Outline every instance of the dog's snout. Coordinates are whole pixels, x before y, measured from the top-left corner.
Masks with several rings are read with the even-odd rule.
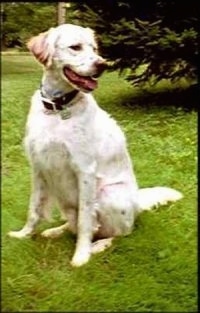
[[[95,61],[94,64],[96,71],[97,75],[101,75],[103,72],[108,66],[107,67],[107,62],[103,59],[99,59]]]

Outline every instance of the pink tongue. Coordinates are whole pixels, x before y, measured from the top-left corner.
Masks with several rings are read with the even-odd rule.
[[[71,82],[76,84],[76,85],[80,86],[85,89],[89,89],[92,90],[96,88],[97,86],[97,81],[92,79],[91,77],[87,76],[81,76],[77,74],[68,68],[64,68],[64,72],[67,77]]]

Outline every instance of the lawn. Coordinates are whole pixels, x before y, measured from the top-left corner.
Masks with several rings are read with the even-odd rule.
[[[52,224],[43,221],[37,230],[39,234],[31,239],[20,240],[8,238],[6,234],[10,230],[16,230],[23,226],[26,218],[30,189],[29,167],[23,151],[22,142],[26,118],[29,108],[29,100],[34,90],[40,85],[41,69],[32,57],[24,55],[18,56],[2,56],[2,70],[3,74],[2,85],[2,312],[23,312],[27,311],[42,312],[48,311],[55,312],[197,312],[197,206],[196,202],[197,166],[197,112],[193,109],[184,109],[181,105],[180,97],[172,91],[172,87],[167,81],[150,90],[151,96],[143,97],[144,91],[134,88],[115,73],[105,73],[101,79],[95,95],[100,105],[116,119],[126,134],[129,149],[140,186],[166,185],[180,190],[184,195],[184,199],[178,202],[140,215],[132,234],[126,237],[116,239],[112,247],[103,253],[92,257],[91,261],[85,266],[75,269],[71,267],[69,263],[74,251],[75,239],[71,234],[66,233],[63,237],[53,240],[41,238],[39,232]],[[59,224],[59,215],[55,212],[55,223]],[[164,88],[164,101],[162,96],[156,96]],[[188,97],[186,106],[190,108],[190,97]]]

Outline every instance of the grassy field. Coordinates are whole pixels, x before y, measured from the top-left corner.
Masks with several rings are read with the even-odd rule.
[[[31,239],[19,240],[6,237],[8,230],[16,230],[23,226],[26,218],[30,189],[29,167],[23,151],[22,142],[26,117],[29,109],[29,100],[34,90],[39,86],[41,75],[41,68],[30,56],[3,56],[2,65],[3,76],[2,83],[2,312],[23,312],[27,311],[42,312],[46,311],[57,312],[197,312],[197,206],[196,202],[197,150],[196,136],[197,114],[194,110],[186,110],[181,107],[180,97],[172,92],[170,83],[163,83],[149,91],[152,95],[144,97],[144,93],[134,88],[115,73],[104,74],[100,81],[100,86],[95,95],[100,105],[116,118],[126,134],[129,149],[140,186],[166,185],[180,190],[184,195],[184,199],[172,205],[141,214],[131,235],[123,238],[117,238],[111,248],[101,254],[94,256],[88,264],[81,268],[74,269],[69,264],[74,250],[75,238],[67,233],[61,238],[54,240],[46,240],[38,235]],[[49,225],[43,221],[38,230],[42,230]],[[157,96],[161,89],[165,89],[164,96]],[[59,215],[55,213],[55,223],[59,224]],[[191,100],[189,96],[185,106],[189,106]]]

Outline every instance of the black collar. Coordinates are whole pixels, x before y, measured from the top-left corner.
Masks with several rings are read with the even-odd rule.
[[[46,109],[56,111],[54,110],[62,111],[64,109],[64,105],[66,108],[66,105],[70,103],[75,97],[78,93],[80,91],[76,90],[74,90],[69,93],[66,94],[61,97],[52,99],[45,98],[41,91],[42,100],[43,104]]]

